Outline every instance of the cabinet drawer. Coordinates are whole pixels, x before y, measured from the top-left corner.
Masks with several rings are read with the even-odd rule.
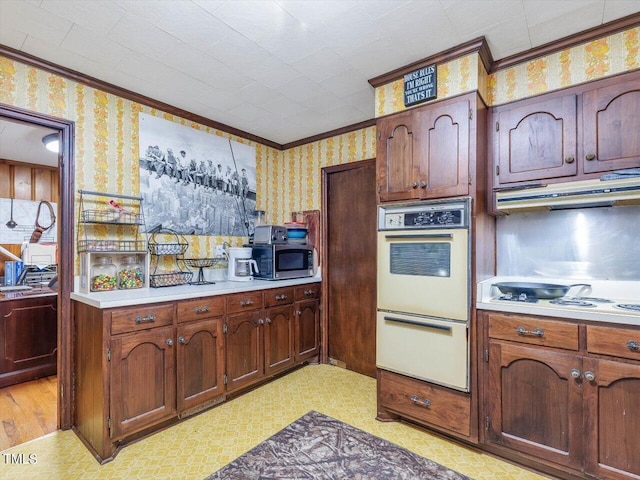
[[[194,320],[201,318],[207,318],[217,316],[223,316],[225,312],[225,301],[223,296],[213,296],[192,300],[182,301],[177,304],[177,318],[178,322],[184,322]]]
[[[138,307],[114,310],[111,314],[111,334],[113,335],[162,326],[173,324],[174,308],[174,304],[165,304],[163,305],[156,305],[145,307]]]
[[[258,309],[263,308],[263,292],[261,291],[247,292],[227,296],[227,301],[226,305],[228,314]]]
[[[470,436],[470,398],[468,394],[451,390],[390,372],[380,370],[379,399],[384,408],[421,423],[440,427],[466,436]]]
[[[292,303],[294,299],[294,287],[285,287],[283,288],[274,289],[272,290],[268,290],[264,292],[264,299],[265,307],[270,307],[280,305],[284,305]]]
[[[295,288],[295,300],[298,301],[306,299],[314,299],[319,298],[320,294],[320,283],[315,283],[311,284],[303,285]]]
[[[567,322],[537,319],[533,317],[521,316],[514,316],[492,313],[489,317],[489,337],[494,338],[513,341],[530,344],[574,350],[578,350],[579,346],[578,335],[578,325]]]
[[[631,359],[640,360],[640,330],[635,329],[618,328],[594,326],[587,326],[587,351],[591,353],[609,355]]]

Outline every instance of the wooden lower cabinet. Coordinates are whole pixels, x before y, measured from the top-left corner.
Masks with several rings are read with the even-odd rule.
[[[484,442],[491,450],[547,471],[570,478],[595,478],[621,480],[640,479],[640,457],[637,452],[640,441],[640,351],[640,329],[636,327],[592,325],[574,321],[523,315],[486,312],[478,316],[485,333],[483,388],[485,393],[481,403],[486,423]],[[542,335],[519,335],[523,325],[527,325],[526,331],[542,330]],[[564,344],[559,344],[560,332],[564,332]],[[554,347],[537,344],[548,340]],[[579,333],[576,337],[567,332]]]
[[[319,285],[312,285],[300,294],[304,300],[296,301],[296,287],[281,288],[132,307],[101,309],[79,302],[73,302],[76,344],[75,375],[75,414],[74,429],[98,460],[103,463],[112,459],[120,447],[133,440],[226,400],[229,392],[237,393],[242,389],[291,368],[318,351],[318,301]]]
[[[378,420],[393,420],[399,417],[403,417],[420,424],[457,436],[469,437],[471,433],[471,408],[470,395],[384,370],[378,369]]]
[[[175,360],[174,330],[173,325],[116,337],[111,339],[110,356],[110,413],[111,439],[117,440],[142,430],[151,425],[173,417],[176,413]]]
[[[570,375],[572,370],[581,371],[581,359],[574,353],[547,351],[541,348],[508,344],[503,342],[490,342],[489,358],[490,368],[488,384],[488,391],[493,393],[488,414],[488,435],[489,441],[578,469],[582,461],[582,383]]]
[[[224,399],[225,388],[224,384],[225,364],[224,352],[225,348],[223,330],[224,322],[222,318],[212,318],[190,323],[180,324],[177,328],[177,344],[176,348],[177,370],[177,408],[180,416],[185,416],[193,410],[201,410]]]
[[[276,306],[227,316],[226,350],[227,360],[227,391],[234,391],[247,387],[293,366],[297,360],[294,355],[294,312],[292,304],[294,298],[293,289],[283,291],[279,290],[265,292],[264,304],[256,302],[252,303],[254,308],[272,305]],[[232,296],[228,302],[236,303]]]
[[[56,374],[57,364],[57,295],[50,296],[26,297],[0,301],[0,388],[42,377]]]

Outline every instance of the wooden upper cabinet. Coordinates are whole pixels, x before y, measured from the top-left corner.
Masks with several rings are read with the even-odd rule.
[[[410,199],[417,199],[420,195],[417,180],[418,169],[417,160],[414,156],[414,146],[415,142],[417,117],[414,110],[410,110],[378,120],[377,125],[378,140],[377,145],[377,176],[379,196],[380,201],[388,201]]]
[[[495,168],[494,172],[496,185],[515,182],[542,180],[552,178],[573,176],[577,174],[577,110],[576,95],[572,94],[543,101],[530,101],[517,102],[497,111],[494,117],[494,125],[497,137],[497,146],[494,156]]]
[[[380,119],[377,123],[378,140],[377,155],[377,173],[379,201],[387,201],[435,198],[464,195],[469,193],[469,168],[470,102],[466,99],[451,99],[412,109]]]
[[[434,198],[464,195],[469,194],[469,138],[470,106],[468,100],[462,100],[451,103],[435,104],[430,108],[424,110],[419,113],[420,122],[419,149],[419,188],[421,192],[421,198]]]
[[[585,173],[600,172],[626,168],[640,167],[640,74],[636,73],[623,80],[621,79],[612,84],[586,91],[583,96],[583,120],[584,138],[583,142],[584,168]]]

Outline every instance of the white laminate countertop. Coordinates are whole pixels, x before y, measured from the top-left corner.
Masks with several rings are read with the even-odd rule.
[[[634,281],[582,280],[555,279],[523,277],[492,277],[477,284],[477,309],[574,319],[580,320],[640,326],[640,313],[619,309],[615,304],[640,304],[640,282]],[[548,300],[541,300],[531,303],[499,300],[499,290],[492,284],[505,281],[512,282],[537,282],[564,285],[590,285],[586,296],[610,298],[612,303],[596,303],[594,307],[562,306],[554,305]],[[566,294],[571,295],[572,289]]]
[[[257,280],[237,282],[227,281],[218,281],[214,284],[202,285],[184,285],[171,287],[118,290],[106,292],[79,293],[77,283],[75,291],[71,293],[71,299],[102,309],[127,306],[131,306],[164,302],[219,295],[238,293],[262,290],[321,282],[321,278],[317,276],[286,280],[269,281],[265,280]]]

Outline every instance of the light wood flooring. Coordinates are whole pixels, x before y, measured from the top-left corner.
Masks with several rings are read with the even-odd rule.
[[[0,430],[0,451],[53,432],[57,429],[57,378],[56,375],[5,387],[0,389],[0,416],[2,423]]]

